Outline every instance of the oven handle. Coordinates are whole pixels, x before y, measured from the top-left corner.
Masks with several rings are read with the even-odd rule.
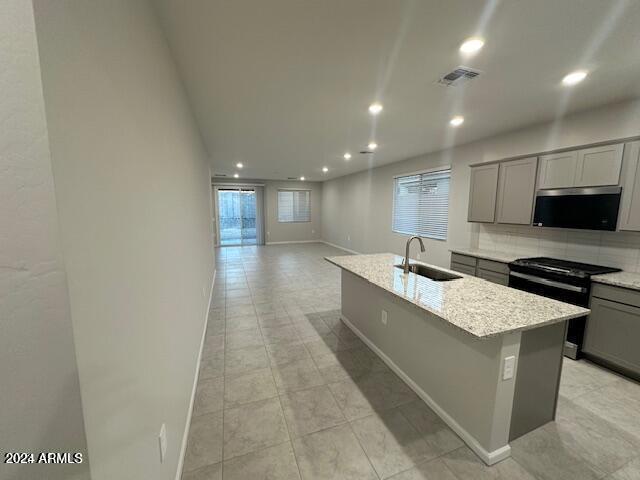
[[[583,287],[580,287],[551,280],[535,276],[513,271],[511,271],[510,274],[512,276],[524,279],[529,281],[547,286],[553,287],[575,292],[581,293],[585,293],[587,289]]]

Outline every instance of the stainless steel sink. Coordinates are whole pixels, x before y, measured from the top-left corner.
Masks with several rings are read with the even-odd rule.
[[[461,276],[450,273],[429,267],[425,265],[419,264],[409,264],[409,271],[413,273],[430,279],[436,281],[448,281],[456,279],[463,278]],[[400,269],[404,269],[404,265],[395,265],[395,267]]]

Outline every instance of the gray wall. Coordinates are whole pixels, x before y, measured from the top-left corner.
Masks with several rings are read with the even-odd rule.
[[[244,179],[238,180],[214,178],[212,182],[218,184],[234,184],[251,183],[264,185],[265,207],[265,239],[266,243],[277,242],[306,241],[318,241],[322,239],[321,223],[322,195],[322,183],[318,182],[285,181],[265,180],[250,180]],[[311,222],[297,223],[279,223],[277,215],[277,189],[288,189],[307,189],[311,191],[310,201],[311,213]]]
[[[63,252],[66,265],[92,479],[176,479],[204,326],[213,271],[213,250],[211,246],[210,175],[207,157],[163,36],[149,5],[143,0],[114,0],[107,2],[89,2],[82,0],[35,0],[35,13]],[[167,456],[161,465],[157,437],[163,422],[167,428]]]
[[[31,3],[23,0],[5,0],[0,5],[0,92],[0,250],[0,452],[29,452],[52,451],[87,452],[66,278],[58,236],[58,223],[33,15]],[[0,470],[0,479],[48,478],[52,480],[89,478],[88,462],[77,466],[53,465],[5,465],[3,461]]]
[[[434,153],[424,155],[377,168],[328,181],[323,184],[322,213],[323,240],[364,253],[373,252],[386,252],[403,253],[406,236],[393,233],[391,229],[393,197],[393,176],[445,165],[452,165],[452,177],[449,214],[449,229],[447,241],[426,240],[427,251],[422,259],[441,266],[448,266],[450,257],[448,249],[453,246],[477,246],[480,226],[467,223],[469,176],[469,164],[614,139],[640,135],[640,101],[629,101],[569,116],[561,120],[493,137]]]

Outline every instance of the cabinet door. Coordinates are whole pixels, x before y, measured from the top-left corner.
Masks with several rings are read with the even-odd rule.
[[[537,165],[537,157],[515,160],[501,163],[499,170],[499,184],[497,202],[497,223],[520,224],[530,225],[531,221],[535,189]]]
[[[566,188],[574,186],[575,175],[577,160],[577,151],[571,151],[562,153],[546,155],[540,157],[540,172],[538,182],[538,188],[543,189]]]
[[[579,149],[574,184],[577,187],[599,186],[618,185],[620,178],[624,144],[617,144],[580,150]]]
[[[638,348],[638,340],[640,336],[640,308],[603,299],[592,297],[591,304],[591,313],[588,318],[583,349],[586,353],[591,354],[619,366],[640,374],[640,348]]]
[[[620,230],[640,231],[640,142],[633,142],[625,145],[624,156],[624,167],[622,195],[620,217]]]
[[[502,274],[487,270],[479,269],[478,268],[477,273],[478,277],[491,282],[494,283],[505,286],[508,286],[509,277],[505,274]]]
[[[495,218],[495,211],[497,188],[499,164],[494,164],[471,167],[468,221],[473,222],[494,222]]]
[[[450,270],[473,276],[477,275],[476,274],[476,268],[472,266],[467,265],[453,262],[451,262],[450,266]]]

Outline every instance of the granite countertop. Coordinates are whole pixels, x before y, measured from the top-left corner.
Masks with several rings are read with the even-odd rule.
[[[640,273],[625,272],[623,271],[608,274],[596,275],[591,277],[592,282],[610,285],[635,290],[640,290]]]
[[[402,263],[402,257],[390,253],[367,255],[355,255],[326,257],[326,260],[338,266],[440,318],[458,328],[478,338],[486,338],[503,334],[531,329],[588,314],[590,310],[492,283],[485,280],[429,265],[434,268],[461,276],[462,278],[449,281],[439,282],[411,273],[405,275],[402,270],[394,266]]]
[[[454,253],[471,256],[478,258],[486,259],[505,263],[509,263],[520,258],[526,257],[526,255],[499,251],[494,251],[482,249],[460,247],[462,248],[451,248],[450,251]]]
[[[626,272],[625,271],[593,276],[590,278],[593,282],[615,286],[640,291],[640,273]],[[458,247],[449,249],[451,252],[474,257],[496,261],[504,263],[509,263],[520,258],[527,258],[527,255],[473,248]]]

